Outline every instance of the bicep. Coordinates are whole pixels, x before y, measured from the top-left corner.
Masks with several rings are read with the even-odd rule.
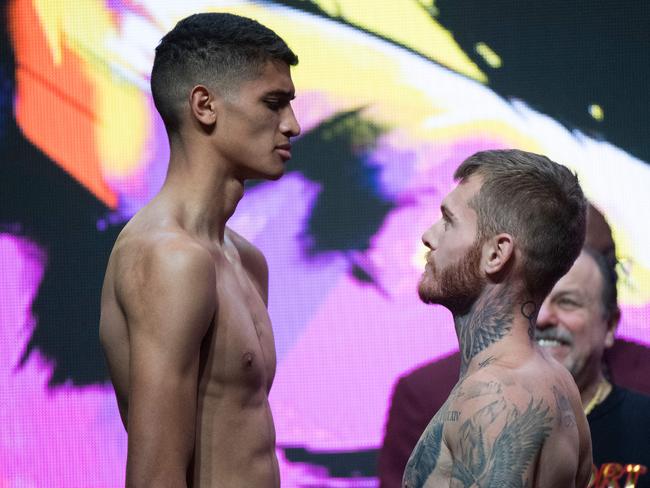
[[[153,474],[162,476],[168,470],[170,476],[184,476],[193,449],[199,362],[202,339],[211,323],[216,306],[215,299],[214,269],[206,268],[210,261],[172,252],[163,256],[152,257],[125,299],[129,332],[129,407],[128,418],[129,448],[127,464],[127,476],[146,479]]]
[[[580,434],[580,450],[579,454],[580,462],[580,467],[576,486],[579,488],[585,487],[589,484],[592,474],[593,458],[592,443],[590,431],[588,423],[586,419],[583,415],[576,415]]]

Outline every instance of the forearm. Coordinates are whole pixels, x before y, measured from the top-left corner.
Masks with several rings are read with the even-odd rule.
[[[151,487],[156,488],[187,488],[187,475],[185,471],[176,469],[171,474],[168,469],[163,472],[151,473],[135,473],[127,467],[126,484],[126,488],[147,488]]]
[[[177,436],[172,435],[164,439],[158,436],[158,441],[144,442],[142,438],[130,434],[127,457],[126,480],[126,486],[135,488],[144,487],[185,487],[191,460],[191,450],[183,443],[173,439]]]
[[[155,381],[148,385],[133,391],[133,400],[129,413],[128,449],[127,456],[127,486],[159,486],[168,487],[185,486],[188,472],[194,450],[195,438],[195,402],[190,399],[196,398],[196,389],[192,387],[195,382],[191,374],[189,380],[176,379],[174,374],[168,373],[164,382]]]

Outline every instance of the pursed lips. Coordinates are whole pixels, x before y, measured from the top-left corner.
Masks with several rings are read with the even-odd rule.
[[[290,143],[286,143],[276,146],[275,148],[280,154],[280,155],[285,161],[291,159],[291,149],[292,147]]]

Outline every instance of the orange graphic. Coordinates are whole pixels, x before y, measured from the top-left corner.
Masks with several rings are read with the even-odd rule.
[[[38,15],[30,1],[18,0],[11,5],[9,15],[16,60],[16,120],[24,135],[43,152],[88,189],[99,199],[113,209],[117,204],[117,196],[106,184],[102,175],[100,158],[95,138],[96,113],[94,109],[95,92],[91,82],[84,73],[83,62],[63,41],[60,47],[60,60],[55,60]]]

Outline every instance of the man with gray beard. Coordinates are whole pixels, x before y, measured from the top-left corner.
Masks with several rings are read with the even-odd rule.
[[[613,346],[615,333],[620,316],[617,298],[617,278],[615,253],[604,255],[586,246],[568,273],[559,280],[543,303],[538,316],[535,334],[538,344],[568,369],[578,385],[584,410],[591,430],[594,466],[592,487],[622,486],[634,488],[650,488],[650,414],[650,397],[618,386],[605,374],[603,360],[604,352]]]

